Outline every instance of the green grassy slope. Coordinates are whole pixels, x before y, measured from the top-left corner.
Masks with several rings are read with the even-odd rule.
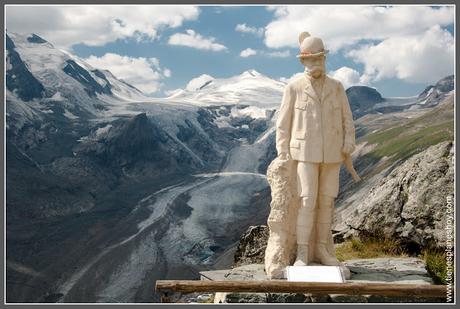
[[[420,152],[431,146],[446,140],[453,140],[454,136],[454,121],[453,96],[450,96],[437,107],[419,117],[407,121],[398,126],[382,130],[368,134],[359,139],[358,142],[368,142],[368,144],[376,144],[376,147],[369,153],[365,155],[378,159],[387,156],[389,159],[385,165],[391,164],[399,160],[404,160],[415,154]]]

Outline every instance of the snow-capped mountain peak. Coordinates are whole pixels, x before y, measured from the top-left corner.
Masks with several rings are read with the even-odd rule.
[[[191,91],[195,91],[200,90],[207,86],[209,84],[214,80],[214,77],[211,76],[206,74],[203,74],[199,76],[190,80],[186,87],[186,90]]]
[[[438,81],[435,85],[431,85],[425,88],[423,92],[419,94],[418,98],[419,102],[418,104],[423,105],[429,106],[438,104],[444,97],[454,90],[454,75],[450,75]]]
[[[33,33],[27,33],[23,34],[17,33],[8,32],[8,36],[15,42],[15,45],[21,45],[25,46],[34,47],[38,45],[45,46],[49,48],[54,48],[54,46],[50,43],[41,37]]]
[[[185,90],[180,88],[170,91],[167,93],[168,95],[167,99],[173,99],[173,98],[181,96],[183,93],[184,95]]]
[[[225,78],[215,78],[206,74],[201,75],[191,80],[184,89],[178,89],[172,92],[166,99],[172,101],[185,102],[198,105],[214,105],[237,104],[244,104],[251,105],[263,108],[275,108],[279,106],[285,84],[277,80],[275,80],[255,70],[251,69],[233,77]]]
[[[41,37],[33,33],[23,34],[7,32],[6,37],[6,67],[7,87],[11,96],[16,96],[16,98],[10,98],[13,102],[30,101],[35,99],[50,102],[47,106],[37,105],[39,109],[49,110],[50,104],[58,98],[61,105],[65,103],[65,109],[76,115],[83,113],[97,114],[101,109],[106,109],[111,104],[130,102],[148,101],[151,99],[143,94],[140,90],[120,79],[104,68],[95,68],[82,59],[65,50],[57,48]]]
[[[257,71],[253,69],[249,69],[251,70],[247,70],[243,72],[240,76],[244,78],[245,77],[254,77],[263,76],[263,74],[262,74]]]

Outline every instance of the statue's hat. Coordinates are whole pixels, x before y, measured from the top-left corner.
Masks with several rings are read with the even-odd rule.
[[[303,58],[317,56],[324,55],[330,51],[324,49],[323,41],[319,38],[317,37],[313,37],[307,32],[303,32],[299,34],[300,54],[296,56],[299,58]]]

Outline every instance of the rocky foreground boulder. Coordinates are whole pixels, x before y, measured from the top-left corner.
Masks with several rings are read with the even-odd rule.
[[[234,267],[256,263],[264,264],[265,251],[269,235],[269,230],[268,226],[264,225],[259,225],[257,226],[250,226],[247,230],[241,237],[234,256]]]
[[[336,209],[335,220],[333,227],[336,241],[354,237],[371,236],[398,240],[408,248],[418,251],[425,248],[443,248],[445,243],[448,197],[453,199],[454,187],[454,146],[452,142],[447,141],[430,147],[424,151],[411,157],[401,164],[396,163],[392,170],[384,177],[370,187],[364,186],[360,189],[367,192],[359,192],[355,194],[366,197],[362,199],[353,199],[353,194]]]

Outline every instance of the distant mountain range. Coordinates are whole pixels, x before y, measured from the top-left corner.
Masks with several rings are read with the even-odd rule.
[[[374,113],[385,113],[401,111],[409,109],[414,109],[432,107],[437,105],[447,96],[451,94],[454,89],[454,76],[450,75],[442,79],[435,84],[429,86],[421,93],[417,96],[411,97],[402,97],[384,98],[376,89],[365,86],[353,86],[347,89],[346,91],[353,113],[354,119],[357,119],[367,114]]]
[[[195,278],[200,270],[216,268],[249,225],[266,223],[269,210],[270,192],[265,177],[266,168],[275,156],[275,121],[285,83],[270,78],[254,70],[249,70],[231,78],[221,79],[205,76],[165,98],[149,98],[136,88],[103,69],[93,67],[77,57],[55,47],[44,39],[34,34],[18,34],[8,32],[6,36],[6,103],[7,267],[7,302],[143,302],[158,301],[158,295],[152,295],[154,280],[168,278]],[[361,141],[412,117],[418,117],[441,106],[440,102],[452,95],[453,79],[450,75],[415,98],[385,98],[371,87],[350,87],[347,91]],[[378,174],[379,153],[357,151],[358,157],[362,155],[358,170],[365,175]],[[420,148],[410,148],[410,156],[427,147],[424,143]],[[389,151],[382,139],[375,138],[383,151]],[[348,176],[342,176],[342,190],[347,189]]]

